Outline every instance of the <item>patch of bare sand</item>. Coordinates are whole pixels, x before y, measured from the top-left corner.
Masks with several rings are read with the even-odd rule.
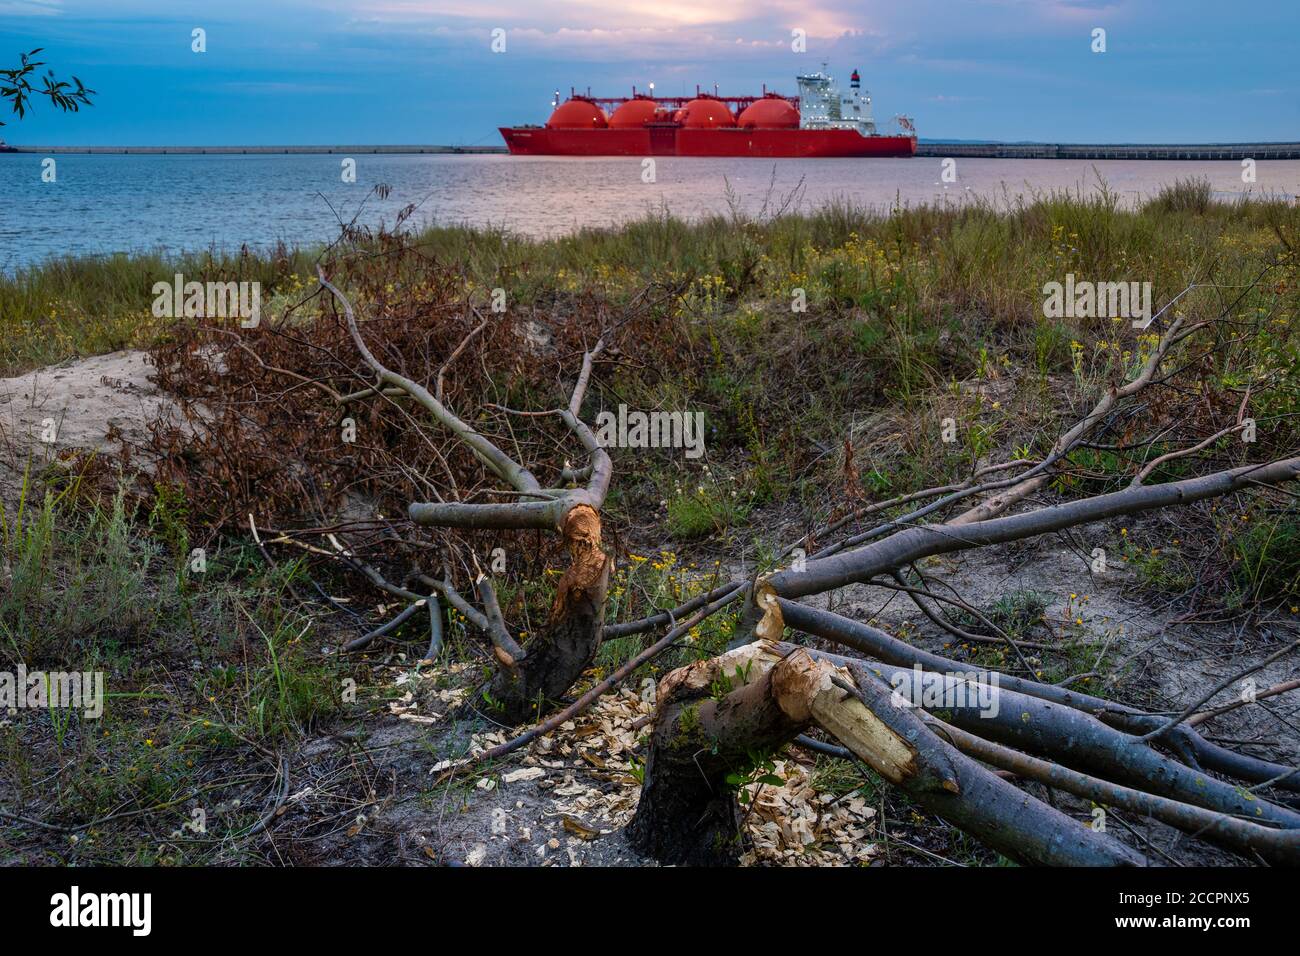
[[[138,443],[148,436],[147,424],[173,403],[152,381],[153,368],[144,351],[126,350],[47,367],[16,377],[0,379],[0,487],[22,473],[27,464],[42,465],[56,458],[60,452],[68,449],[110,451],[118,450],[108,436],[117,432],[126,443]]]

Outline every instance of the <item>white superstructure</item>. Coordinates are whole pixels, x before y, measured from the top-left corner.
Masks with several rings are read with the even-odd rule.
[[[815,72],[797,76],[800,99],[801,128],[814,129],[853,129],[864,135],[874,135],[876,130],[871,108],[870,94],[860,89],[860,78],[856,69],[851,76],[849,92],[843,93],[839,91],[832,77],[826,73],[824,68]]]

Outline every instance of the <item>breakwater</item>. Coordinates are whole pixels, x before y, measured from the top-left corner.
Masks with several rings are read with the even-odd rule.
[[[1097,160],[1184,160],[1201,161],[1254,159],[1259,160],[1300,160],[1300,143],[1170,144],[1045,144],[1031,143],[1015,144],[993,143],[918,143],[916,155],[925,157]]]

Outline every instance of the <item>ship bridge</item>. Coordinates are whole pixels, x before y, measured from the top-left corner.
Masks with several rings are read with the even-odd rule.
[[[872,114],[870,94],[860,88],[860,76],[856,69],[851,75],[849,92],[841,93],[835,84],[833,77],[825,72],[826,64],[821,69],[812,73],[798,75],[796,79],[800,93],[801,129],[852,129],[863,135],[875,135],[876,127]]]

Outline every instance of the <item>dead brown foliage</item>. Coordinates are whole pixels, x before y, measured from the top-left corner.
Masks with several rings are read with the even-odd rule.
[[[357,557],[383,567],[395,582],[421,572],[440,577],[451,567],[470,572],[473,557],[503,543],[528,563],[549,558],[555,544],[535,532],[456,532],[416,530],[405,517],[410,501],[500,501],[491,477],[472,453],[407,399],[389,394],[340,400],[374,386],[374,375],[361,359],[332,298],[311,287],[298,301],[247,330],[234,318],[179,319],[169,338],[150,351],[158,384],[176,403],[151,424],[148,445],[126,450],[122,462],[99,462],[102,472],[145,465],[134,492],[146,506],[162,487],[181,494],[192,543],[203,545],[222,535],[248,536],[250,516],[264,532],[334,532]],[[622,364],[628,351],[645,355],[678,338],[663,296],[646,290],[630,304],[614,304],[593,293],[552,298],[544,308],[513,303],[503,314],[490,311],[488,290],[475,290],[455,271],[398,238],[381,235],[378,252],[340,254],[327,264],[332,277],[355,298],[365,340],[378,358],[391,368],[441,394],[444,403],[478,431],[529,464],[545,487],[558,485],[565,458],[580,462],[584,454],[554,415],[514,414],[511,410],[544,411],[562,406],[585,349],[605,333],[605,361]],[[343,440],[350,419],[356,441]]]

